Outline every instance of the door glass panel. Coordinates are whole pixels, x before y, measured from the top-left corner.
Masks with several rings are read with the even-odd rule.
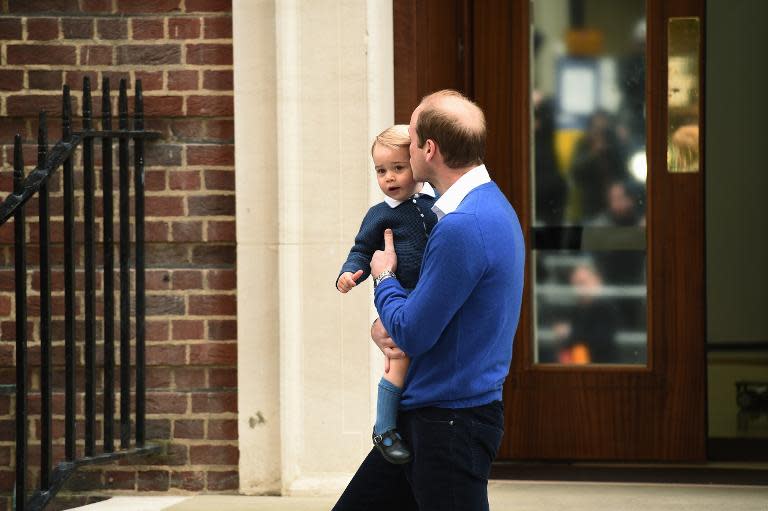
[[[532,89],[531,103],[533,140],[532,157],[532,231],[535,332],[534,362],[560,364],[647,364],[647,309],[645,225],[646,201],[645,59],[645,4],[643,0],[533,0]]]

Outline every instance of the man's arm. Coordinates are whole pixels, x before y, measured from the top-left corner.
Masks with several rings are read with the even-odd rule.
[[[487,267],[487,262],[482,238],[474,215],[455,214],[446,217],[438,223],[430,236],[424,257],[421,273],[416,288],[408,295],[396,279],[383,280],[375,291],[375,304],[384,327],[400,348],[411,357],[424,353],[432,347],[481,279]]]
[[[395,271],[397,267],[397,254],[394,248],[394,239],[392,230],[388,228],[384,230],[384,250],[377,251],[374,253],[370,264],[372,276],[376,279],[384,270]],[[373,323],[371,327],[371,337],[373,341],[379,348],[385,356],[385,372],[389,372],[390,358],[404,358],[405,354],[394,342],[378,317]]]
[[[371,337],[373,341],[379,348],[385,356],[385,373],[389,373],[390,359],[400,359],[406,357],[405,353],[396,345],[383,326],[379,318],[377,318],[373,323],[371,327]]]

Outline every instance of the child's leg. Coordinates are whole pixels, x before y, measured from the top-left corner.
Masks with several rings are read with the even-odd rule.
[[[403,388],[409,365],[411,360],[407,357],[400,359],[390,359],[390,369],[388,373],[384,373],[383,378],[401,389]]]
[[[390,360],[390,371],[384,374],[379,384],[377,403],[377,416],[374,430],[376,434],[382,434],[396,427],[397,412],[410,360],[407,358],[403,359],[394,359]]]

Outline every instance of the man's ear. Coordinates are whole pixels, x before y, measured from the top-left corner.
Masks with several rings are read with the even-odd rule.
[[[425,161],[431,161],[433,157],[437,154],[438,148],[435,142],[431,139],[427,139],[425,143]]]

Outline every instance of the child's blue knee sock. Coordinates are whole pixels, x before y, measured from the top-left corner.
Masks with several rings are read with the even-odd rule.
[[[374,430],[376,434],[382,434],[396,427],[397,413],[402,392],[402,389],[382,377],[378,385],[377,414]]]

